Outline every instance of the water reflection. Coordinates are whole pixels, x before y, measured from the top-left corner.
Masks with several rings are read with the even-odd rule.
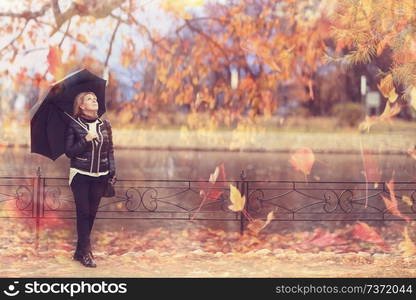
[[[179,151],[157,150],[117,149],[115,153],[118,179],[175,179],[208,180],[209,176],[219,164],[224,163],[227,179],[235,180],[240,178],[241,170],[245,170],[248,180],[305,180],[305,176],[300,171],[295,171],[289,163],[290,153],[234,152],[212,151]],[[5,148],[1,154],[1,163],[0,176],[32,176],[36,174],[37,166],[41,167],[43,177],[67,177],[69,170],[69,159],[64,155],[54,161],[37,154],[31,153],[28,148]],[[360,154],[323,154],[317,153],[315,163],[308,178],[309,181],[365,181],[362,158]],[[410,181],[416,179],[416,161],[407,155],[391,154],[373,155],[381,173],[381,181],[389,181],[393,173],[395,181]]]
[[[116,149],[115,155],[116,159],[117,174],[119,179],[173,179],[196,180],[208,180],[210,174],[214,171],[216,166],[224,163],[227,180],[239,180],[241,170],[245,170],[248,180],[291,180],[302,181],[306,178],[301,172],[295,171],[289,162],[291,153],[230,152],[212,151],[184,151]],[[1,163],[0,176],[34,176],[39,165],[42,171],[42,175],[46,177],[58,177],[67,178],[69,170],[69,159],[64,155],[54,161],[33,153],[27,148],[5,148],[1,154]],[[331,181],[365,181],[362,158],[360,154],[320,154],[315,154],[316,160],[308,180],[316,182]],[[395,181],[410,181],[415,180],[415,161],[407,155],[384,155],[373,155],[375,162],[381,172],[381,181],[389,181],[393,173]],[[341,224],[340,222],[313,222],[313,223],[292,222],[275,222],[266,229],[272,231],[309,229],[318,226],[326,226],[331,228]],[[139,222],[100,220],[97,226],[105,226],[109,224],[123,228],[138,228],[142,229],[153,227],[150,221]],[[212,226],[221,228],[225,230],[239,230],[238,222],[227,222],[203,221],[201,222],[189,222],[196,227]],[[175,222],[174,228],[185,226],[189,221]],[[300,199],[295,195],[293,199],[285,199],[295,205]],[[172,221],[159,221],[157,225],[167,224],[172,228]],[[69,188],[64,192],[72,197]]]

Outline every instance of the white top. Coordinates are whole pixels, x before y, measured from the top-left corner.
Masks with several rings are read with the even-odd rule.
[[[105,175],[109,173],[109,170],[108,170],[104,172],[90,172],[84,171],[74,168],[70,168],[69,182],[69,186],[70,185],[74,176],[78,173],[91,176],[97,177],[103,175]]]
[[[74,168],[70,168],[69,177],[69,185],[70,185],[74,176],[78,173],[95,177],[102,176],[100,175],[105,175],[109,173],[109,170],[102,172],[90,172],[81,170]],[[93,132],[97,133],[96,130],[98,119],[96,121],[89,123],[87,123],[88,128]],[[94,143],[97,141],[93,140]]]

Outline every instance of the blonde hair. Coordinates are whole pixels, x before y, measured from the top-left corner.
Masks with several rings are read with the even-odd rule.
[[[88,95],[89,94],[96,96],[95,93],[91,92],[80,92],[75,98],[73,109],[73,117],[77,117],[81,114],[82,110],[80,107],[80,104],[81,106],[84,100],[84,97]]]

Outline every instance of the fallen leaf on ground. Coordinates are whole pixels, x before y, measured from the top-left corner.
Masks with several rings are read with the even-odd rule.
[[[412,241],[410,238],[407,227],[405,227],[403,234],[404,240],[399,244],[399,248],[403,253],[404,256],[408,257],[416,255],[416,246]]]
[[[367,224],[363,222],[359,222],[354,225],[354,226],[352,230],[353,237],[364,241],[373,243],[379,246],[384,249],[388,250],[388,246],[378,233],[371,227]]]

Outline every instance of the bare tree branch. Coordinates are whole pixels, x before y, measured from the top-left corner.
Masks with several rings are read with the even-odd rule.
[[[113,32],[111,37],[109,49],[107,55],[104,66],[106,67],[108,66],[108,62],[112,52],[112,48],[116,33],[121,23],[120,19],[118,19],[117,24]]]
[[[56,33],[63,24],[74,16],[76,15],[83,16],[93,16],[98,19],[99,18],[104,18],[110,16],[113,10],[120,7],[126,0],[93,0],[87,1],[81,4],[74,2],[68,7],[66,11],[60,12],[58,0],[52,0],[54,14],[57,27],[50,33],[50,37],[51,36]]]
[[[59,30],[60,33],[65,34],[66,34],[66,36],[83,45],[85,45],[85,42],[78,38],[74,36],[68,31],[69,32],[64,32],[61,30]],[[53,25],[43,21],[39,20],[38,23],[54,28],[56,27]],[[97,48],[95,47],[97,46],[93,45],[94,48]]]
[[[45,4],[39,11],[35,12],[29,11],[27,10],[20,13],[6,12],[0,12],[0,16],[7,17],[23,18],[27,20],[34,19],[44,15],[48,9],[50,9],[52,5],[51,3],[47,3],[49,4]]]
[[[6,49],[11,46],[15,49],[12,61],[16,55],[16,50],[17,52],[16,46],[15,48],[14,43],[17,39],[21,38],[20,37],[23,33],[26,28],[28,23],[29,23],[30,19],[26,19],[25,23],[23,27],[20,31],[18,35],[14,38],[7,44],[2,48],[0,50],[0,54]]]
[[[170,54],[172,54],[171,51],[159,43],[163,40],[163,38],[158,41],[154,39],[149,29],[144,25],[138,22],[135,18],[131,13],[128,13],[129,19],[130,20],[136,25],[144,29],[148,37],[148,38],[152,43],[154,45],[159,47],[166,52]]]
[[[208,35],[203,32],[203,31],[196,27],[191,24],[190,20],[185,20],[185,22],[190,29],[194,31],[195,31],[201,35],[211,43],[217,48],[218,48],[223,55],[226,59],[228,63],[232,63],[231,62],[229,58],[225,49]]]
[[[60,28],[65,22],[67,20],[71,18],[75,15],[77,14],[77,12],[75,4],[73,2],[71,5],[64,13],[62,13],[59,7],[59,3],[57,2],[60,0],[52,0],[53,7],[53,11],[55,19],[56,27],[51,31],[50,36],[54,35]]]
[[[65,33],[64,33],[62,38],[59,44],[58,43],[59,47],[61,47],[65,39],[68,34],[69,28],[70,28],[71,20],[73,19],[69,19],[68,22],[68,23]]]

